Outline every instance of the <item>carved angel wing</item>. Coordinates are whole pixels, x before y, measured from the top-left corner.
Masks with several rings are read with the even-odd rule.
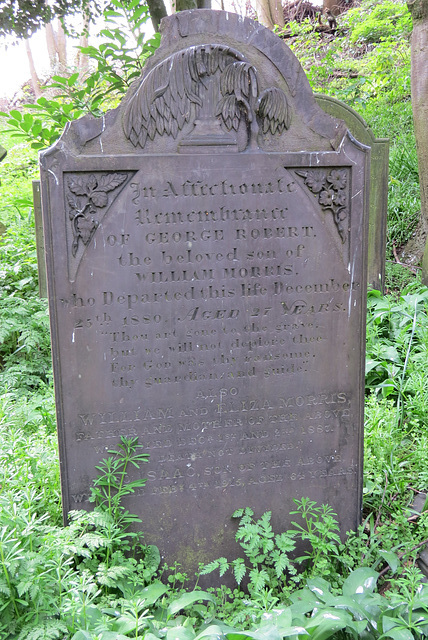
[[[263,91],[258,99],[257,108],[257,112],[262,121],[262,129],[264,134],[270,131],[273,136],[277,131],[280,135],[284,130],[289,128],[291,120],[289,110],[287,99],[284,93],[280,88],[272,87]]]

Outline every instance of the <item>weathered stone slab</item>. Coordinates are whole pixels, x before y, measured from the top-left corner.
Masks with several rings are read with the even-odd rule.
[[[1,145],[0,146],[0,162],[5,158],[7,154],[7,150]],[[6,226],[2,223],[0,223],[0,236],[4,234],[6,230]]]
[[[384,292],[387,219],[388,191],[389,159],[389,138],[376,138],[372,131],[360,114],[344,103],[334,98],[324,95],[315,95],[316,101],[323,110],[334,117],[344,120],[352,135],[359,141],[371,148],[370,185],[369,218],[368,247],[368,283],[371,288]]]
[[[37,258],[38,272],[38,281],[39,297],[43,298],[47,298],[47,280],[45,254],[44,236],[42,215],[41,196],[41,188],[39,179],[32,181],[33,201],[35,225]]]
[[[147,542],[157,543],[168,563],[177,559],[188,571],[220,555],[233,556],[236,552],[231,514],[237,507],[250,506],[259,514],[270,508],[276,530],[287,528],[294,497],[306,496],[337,509],[343,533],[358,524],[361,506],[363,377],[366,279],[365,248],[369,149],[349,136],[343,123],[332,119],[317,106],[301,66],[281,40],[260,25],[230,13],[201,10],[176,14],[163,22],[162,45],[120,107],[100,121],[87,118],[72,124],[58,143],[42,156],[42,189],[51,315],[64,509],[89,508],[88,493],[98,460],[124,436],[138,436],[151,457],[142,474],[148,478],[147,488],[129,500],[128,508],[142,517]]]

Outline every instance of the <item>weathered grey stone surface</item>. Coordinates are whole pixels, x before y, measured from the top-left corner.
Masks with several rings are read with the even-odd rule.
[[[124,436],[137,436],[152,457],[141,473],[148,478],[147,488],[129,500],[128,508],[142,517],[147,542],[157,543],[168,563],[177,560],[189,571],[216,557],[237,554],[231,513],[240,506],[252,506],[257,515],[272,509],[275,529],[287,529],[293,497],[308,496],[337,510],[343,532],[358,525],[361,504],[363,377],[366,277],[365,248],[369,150],[349,136],[343,123],[328,116],[318,107],[298,61],[280,39],[260,25],[229,13],[200,10],[176,14],[163,22],[162,45],[119,108],[98,121],[88,117],[71,125],[58,143],[42,156],[42,189],[57,402],[64,509],[89,508],[88,496],[97,461]]]
[[[7,154],[7,150],[1,145],[0,146],[0,162],[4,159]],[[6,228],[4,224],[2,223],[0,223],[0,236],[4,234],[6,230]]]
[[[47,298],[47,278],[46,269],[45,250],[43,224],[42,216],[41,195],[41,188],[39,179],[32,181],[33,201],[35,224],[36,242],[38,273],[39,297],[43,298]]]
[[[370,183],[368,250],[368,283],[371,288],[384,292],[387,219],[388,191],[389,159],[389,138],[376,138],[372,131],[360,114],[344,103],[329,96],[321,95],[315,96],[317,102],[325,112],[344,121],[352,134],[356,139],[371,148]]]

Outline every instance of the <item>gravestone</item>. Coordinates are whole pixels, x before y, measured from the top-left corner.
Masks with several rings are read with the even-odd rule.
[[[0,146],[0,162],[5,158],[7,154],[7,150],[1,145]],[[4,235],[6,231],[6,226],[2,223],[0,221],[0,236]]]
[[[383,292],[385,281],[385,265],[388,189],[389,159],[389,138],[376,138],[369,126],[359,114],[345,103],[327,95],[315,94],[315,99],[318,105],[327,113],[334,117],[344,121],[352,135],[359,141],[371,148],[369,214],[367,255],[367,280],[369,287]],[[42,248],[38,252],[38,264],[40,297],[47,297],[43,231],[41,221],[41,209],[39,181],[33,181],[33,194],[36,223],[36,236],[37,246]]]
[[[360,114],[343,102],[329,96],[319,94],[314,96],[317,102],[326,113],[345,121],[352,135],[359,141],[371,148],[370,185],[369,214],[367,280],[369,287],[384,292],[387,219],[389,162],[389,138],[376,138],[372,131]]]
[[[39,298],[47,298],[47,281],[45,255],[45,250],[43,224],[42,215],[41,192],[40,180],[33,180],[32,183],[34,216],[35,222],[36,245],[38,272],[38,280]]]
[[[71,124],[56,145],[42,154],[42,191],[64,511],[91,506],[87,499],[97,462],[124,437],[138,437],[151,459],[139,473],[148,479],[146,487],[129,498],[126,508],[142,517],[146,543],[157,544],[167,562],[179,561],[188,572],[219,556],[234,557],[237,552],[231,515],[238,507],[251,506],[258,516],[271,509],[276,531],[287,529],[294,498],[305,496],[336,509],[343,532],[358,525],[361,505],[364,337],[369,149],[350,136],[344,124],[324,113],[316,104],[308,82],[296,58],[280,39],[259,24],[231,13],[199,10],[179,13],[162,21],[162,44],[120,106],[100,120],[87,117]]]

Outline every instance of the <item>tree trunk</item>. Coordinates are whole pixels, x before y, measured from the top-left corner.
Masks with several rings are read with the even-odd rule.
[[[284,18],[281,0],[256,0],[256,6],[257,16],[260,23],[272,30],[275,25],[282,27],[284,26]]]
[[[428,229],[428,98],[428,0],[416,0],[407,3],[412,14],[413,20],[413,31],[411,41],[411,77],[412,105],[418,160],[421,201],[421,210],[422,228]],[[422,265],[422,281],[424,285],[428,285],[428,240],[427,238]]]
[[[180,11],[192,9],[198,9],[197,0],[176,0],[176,12]]]
[[[57,57],[55,33],[53,28],[52,23],[48,23],[45,28],[46,40],[47,48],[50,62],[50,66],[52,73],[55,69]]]
[[[167,16],[166,8],[163,0],[147,0],[147,4],[149,8],[150,17],[152,22],[153,27],[156,32],[158,32],[161,19]]]
[[[61,69],[61,73],[65,71],[67,66],[66,41],[66,36],[60,19],[56,22],[58,23],[56,39],[58,58]]]
[[[30,45],[28,39],[26,39],[25,42],[26,49],[29,65],[31,78],[31,82],[32,86],[36,99],[40,98],[42,94],[41,95],[40,83],[35,67]]]
[[[211,0],[171,0],[172,13],[179,11],[194,9],[211,9]],[[159,23],[161,18],[167,15],[164,2],[163,0],[148,0],[147,3],[149,7],[149,10],[153,25],[156,31],[158,31]],[[161,13],[161,14],[158,20],[156,22],[156,13],[153,12],[152,6],[154,6],[156,11],[157,4]]]
[[[83,79],[87,74],[89,70],[89,56],[78,49],[77,60],[77,66],[79,73],[80,79]],[[87,48],[89,43],[89,31],[90,17],[88,14],[84,14],[84,20],[83,29],[79,41],[79,47]]]
[[[337,0],[323,0],[323,10],[325,15],[327,9],[331,11],[333,15],[338,15],[340,12]]]

